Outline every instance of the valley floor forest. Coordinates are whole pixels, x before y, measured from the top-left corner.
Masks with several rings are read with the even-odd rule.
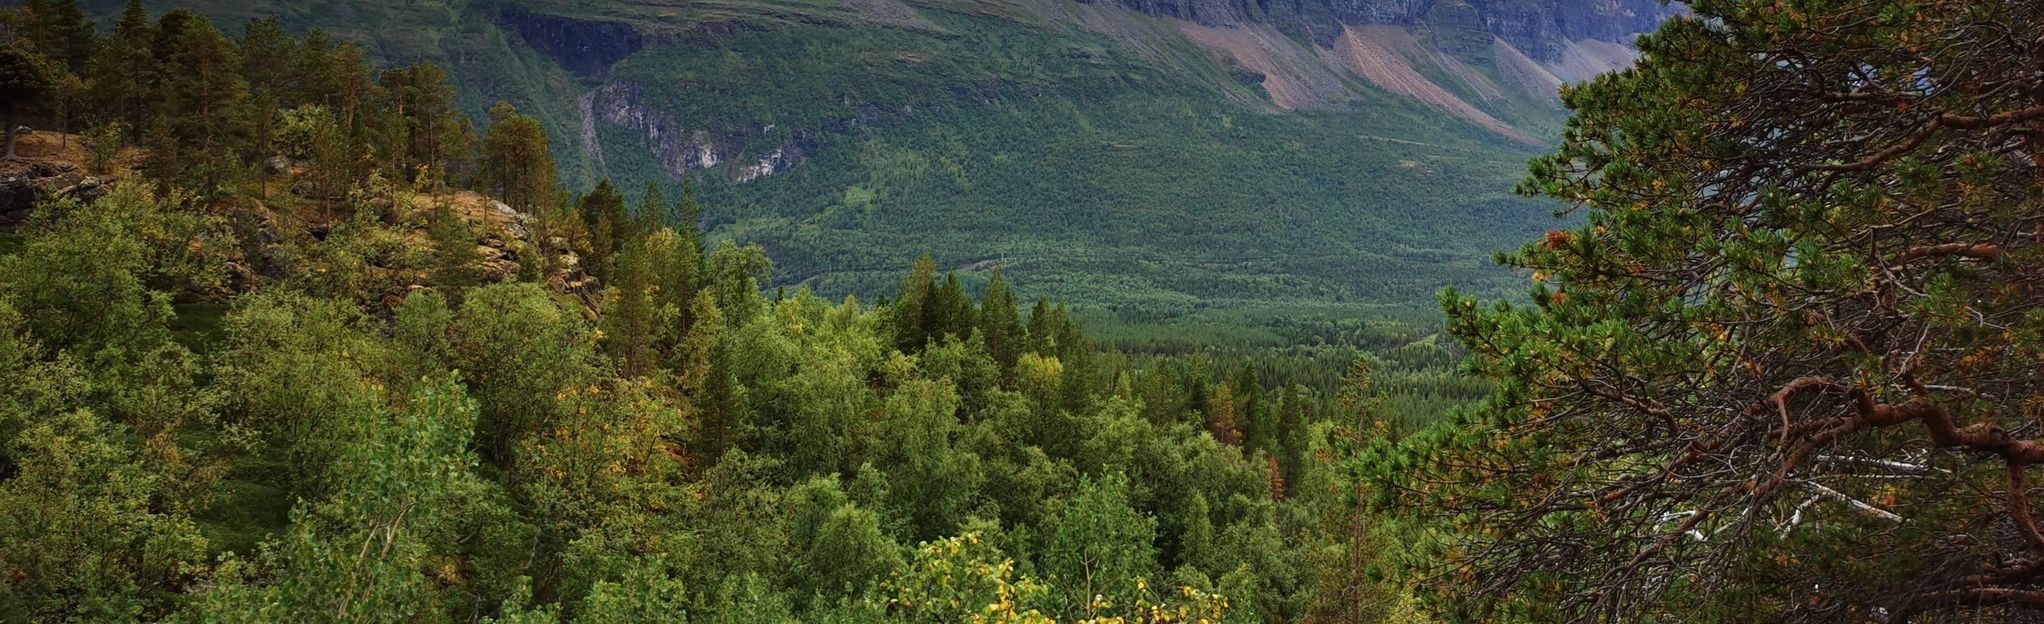
[[[1640,41],[1636,65],[1561,88],[1569,120],[1517,189],[1578,219],[1498,258],[1532,283],[1509,303],[1443,292],[1439,319],[1304,320],[1282,327],[1286,344],[1169,341],[1128,326],[1113,340],[1087,334],[1084,309],[1020,293],[997,265],[965,280],[925,256],[869,300],[774,287],[768,254],[703,228],[714,211],[691,184],[568,188],[550,150],[560,131],[505,103],[476,118],[459,110],[448,70],[430,63],[375,67],[358,45],[257,18],[234,36],[184,8],[153,14],[133,0],[106,31],[71,0],[28,0],[0,15],[0,445],[0,622],[1399,622],[2024,622],[2044,619],[2044,539],[2032,502],[2044,441],[2044,4],[2030,0],[1701,0]]]

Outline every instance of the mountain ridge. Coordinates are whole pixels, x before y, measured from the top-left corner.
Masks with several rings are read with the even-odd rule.
[[[184,5],[217,19],[278,15],[293,31],[317,28],[362,45],[387,66],[429,59],[454,66],[461,107],[479,121],[493,101],[507,100],[547,124],[567,187],[585,189],[607,177],[626,190],[695,179],[712,237],[766,245],[784,285],[869,297],[891,292],[898,270],[928,252],[944,266],[968,267],[968,289],[985,279],[981,261],[1005,259],[1011,284],[1030,296],[1053,296],[1088,305],[1186,310],[1275,305],[1385,305],[1427,310],[1437,289],[1451,283],[1482,294],[1515,290],[1518,278],[1489,264],[1490,253],[1555,226],[1549,207],[1509,194],[1527,159],[1559,132],[1562,113],[1554,88],[1630,62],[1629,34],[1675,9],[1646,0],[1565,3],[1547,0],[1169,3],[1132,0],[637,0],[597,3],[542,0],[199,2],[149,2],[152,10]],[[98,16],[117,12],[119,0],[95,0]]]

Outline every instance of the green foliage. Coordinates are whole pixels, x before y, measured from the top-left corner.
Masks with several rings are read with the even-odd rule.
[[[977,621],[1009,623],[1037,623],[1053,621],[1038,610],[1046,599],[1047,590],[1040,582],[1017,574],[1014,562],[974,533],[921,544],[903,570],[887,583],[884,593],[889,607],[902,614],[898,621],[920,624]]]
[[[376,408],[360,416],[366,425],[350,438],[328,469],[336,486],[332,494],[294,510],[292,526],[266,553],[261,565],[271,570],[253,574],[232,560],[223,565],[222,577],[240,582],[218,583],[194,598],[191,616],[200,621],[245,621],[312,620],[354,622],[406,622],[414,619],[431,606],[436,585],[427,572],[436,551],[444,552],[455,537],[451,530],[462,500],[480,485],[474,473],[475,458],[468,448],[475,421],[475,405],[449,383],[425,389],[395,413]]]
[[[514,107],[501,102],[490,110],[491,122],[479,148],[480,171],[479,176],[485,189],[516,210],[539,216],[544,223],[551,211],[556,175],[546,131],[536,119],[519,113]]]
[[[56,87],[57,79],[47,59],[22,46],[0,46],[0,91],[6,94],[0,96],[0,123],[6,123],[4,158],[10,160],[15,157],[16,130],[24,116],[46,104]]]
[[[575,621],[599,624],[632,624],[646,622],[671,622],[685,624],[687,600],[685,589],[679,581],[665,576],[654,566],[642,564],[631,567],[624,578],[614,581],[599,581],[580,610],[581,614]]]
[[[1082,481],[1074,495],[1059,505],[1044,546],[1043,571],[1052,584],[1064,590],[1053,597],[1056,612],[1074,620],[1102,615],[1096,596],[1129,603],[1146,591],[1146,586],[1160,574],[1155,559],[1156,520],[1129,506],[1128,479],[1120,474]]]
[[[654,183],[634,207],[607,182],[583,194],[556,180],[557,110],[498,106],[477,143],[465,122],[476,81],[533,85],[422,64],[375,70],[379,57],[504,48],[484,25],[449,39],[370,47],[290,33],[313,7],[249,21],[233,39],[188,10],[153,20],[135,3],[83,65],[102,171],[134,140],[145,144],[142,164],[94,200],[45,201],[0,259],[0,620],[88,621],[610,622],[1293,621],[1345,595],[1370,566],[1307,568],[1339,548],[1383,547],[1350,533],[1316,534],[1316,521],[1353,512],[1354,474],[1326,467],[1333,418],[1359,427],[1365,415],[1338,401],[1357,358],[1383,363],[1385,437],[1487,388],[1443,370],[1454,354],[1422,319],[1362,325],[1334,320],[1350,308],[1268,308],[1230,343],[1178,328],[1223,325],[1210,311],[1073,308],[1043,297],[1024,315],[1019,292],[1093,297],[1096,240],[1074,235],[1071,272],[1024,259],[985,276],[942,241],[898,283],[892,274],[913,253],[900,227],[983,235],[991,215],[934,228],[913,213],[926,196],[1062,206],[1021,222],[1052,236],[1133,226],[1087,215],[1115,192],[1076,195],[1010,180],[1077,157],[1099,160],[1113,176],[1145,176],[1152,166],[1110,158],[1090,142],[1142,136],[1133,116],[1199,125],[1153,136],[1167,166],[1197,164],[1168,147],[1191,131],[1218,145],[1247,140],[1225,126],[1287,122],[1211,119],[1163,74],[1118,60],[1077,68],[1048,35],[1005,38],[999,10],[934,18],[957,35],[920,70],[809,45],[785,54],[884,78],[853,100],[804,99],[777,120],[827,124],[862,99],[920,106],[930,85],[997,69],[992,103],[964,97],[924,143],[912,125],[881,124],[743,192],[712,175],[700,203],[692,180],[670,205]],[[883,250],[895,299],[875,306],[836,292],[874,290],[829,279],[764,294],[846,246]],[[843,202],[793,240],[754,235],[807,209],[760,202],[837,185],[847,156],[873,176],[812,196]],[[1069,143],[1043,143],[1074,119],[1057,101],[1022,96],[1064,84],[1119,110]],[[777,33],[739,30],[730,57],[698,67],[705,74],[775,66]],[[363,22],[472,13],[468,4],[425,2],[406,8],[349,4]],[[1209,292],[1323,294],[1309,284],[1223,282]],[[883,28],[815,40],[896,46],[902,33]],[[965,151],[1014,139],[1016,147],[982,166]],[[1108,341],[1080,330],[1097,317],[1123,323]],[[596,180],[577,156],[562,156],[571,180]],[[1123,99],[1129,82],[1175,95]],[[974,42],[992,42],[995,57],[962,58]],[[447,25],[429,20],[408,32],[430,39]]]
[[[177,487],[160,460],[153,461],[143,453],[170,449],[137,449],[125,427],[83,409],[53,413],[15,413],[0,431],[14,431],[4,452],[11,474],[0,486],[0,568],[12,571],[0,591],[0,614],[24,620],[130,620],[163,612],[179,588],[187,587],[205,570],[207,546],[186,509],[161,509],[154,504]]]
[[[1466,368],[1498,383],[1490,399],[1396,445],[1381,442],[1361,453],[1358,471],[1376,484],[1373,505],[1412,512],[1418,545],[1404,563],[1426,575],[1428,605],[1460,620],[1829,622],[1881,618],[1958,622],[2031,618],[2036,605],[1985,597],[2036,592],[2037,580],[2005,573],[2006,561],[2037,561],[2044,541],[2030,526],[2029,476],[2038,459],[2007,451],[2036,445],[2035,333],[2037,290],[2010,287],[2036,273],[2035,217],[2009,208],[2038,202],[2032,151],[2001,138],[2030,122],[2032,104],[1958,95],[2033,73],[1988,42],[2038,40],[2039,4],[2001,1],[1836,3],[1711,0],[1641,40],[1641,64],[1564,90],[1572,116],[1557,151],[1533,160],[1520,191],[1566,202],[1587,219],[1499,257],[1533,276],[1524,303],[1485,304],[1452,290],[1442,298],[1451,333],[1472,351]],[[2021,541],[1986,541],[1985,526],[2011,526]],[[1956,543],[1977,544],[1971,556],[1947,559]]]
[[[480,257],[476,249],[476,239],[474,234],[452,207],[443,203],[434,209],[428,231],[435,245],[434,282],[450,296],[458,297],[461,289],[471,286],[477,281],[473,267]]]

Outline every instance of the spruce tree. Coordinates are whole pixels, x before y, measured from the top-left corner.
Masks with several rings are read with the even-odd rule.
[[[895,322],[896,348],[905,353],[919,353],[932,336],[928,323],[934,307],[936,268],[934,260],[925,254],[916,263],[901,287],[893,309]]]
[[[704,211],[697,197],[694,182],[688,179],[684,179],[681,186],[680,196],[674,207],[674,213],[670,219],[693,248],[695,254],[699,257],[703,256],[706,250],[703,239],[703,223]]]
[[[612,272],[612,259],[623,242],[633,237],[632,227],[626,214],[625,200],[615,189],[609,179],[605,178],[589,193],[581,197],[577,205],[583,227],[590,237],[586,265],[591,272],[600,278],[609,279]]]
[[[1280,399],[1279,413],[1276,424],[1276,457],[1285,481],[1296,484],[1302,482],[1304,472],[1308,465],[1308,451],[1310,443],[1311,407],[1308,401],[1307,391],[1296,383],[1286,387]]]
[[[1056,356],[1057,328],[1048,299],[1039,297],[1032,309],[1028,319],[1027,336],[1028,352],[1046,356]]]
[[[936,289],[930,302],[925,308],[925,326],[931,339],[953,336],[962,339],[968,337],[976,323],[973,304],[955,273],[947,273],[941,287]]]
[[[620,372],[629,377],[640,377],[651,371],[655,361],[654,344],[656,338],[654,288],[656,281],[646,239],[627,241],[618,251],[614,259],[611,283],[605,295],[602,313],[605,347],[617,364]]]
[[[1243,445],[1249,449],[1268,451],[1273,448],[1272,427],[1269,408],[1262,396],[1262,388],[1256,372],[1246,364],[1237,371],[1232,381],[1235,399],[1238,404],[1237,423],[1243,436]]]
[[[675,371],[683,380],[684,389],[690,396],[696,424],[693,449],[698,465],[712,465],[735,445],[739,433],[737,383],[732,371],[731,353],[724,335],[727,330],[716,296],[706,293],[696,298],[692,314],[696,320],[682,346],[685,356],[681,370]]]
[[[659,230],[663,225],[662,221],[667,210],[665,196],[658,181],[649,181],[638,202],[633,209],[630,216],[634,231],[641,234],[650,234]]]
[[[985,340],[989,354],[1001,368],[1004,377],[1010,374],[1018,357],[1026,348],[1026,332],[1021,320],[1015,294],[1006,286],[1002,268],[996,267],[992,273],[986,290],[981,299],[979,314],[979,328]]]
[[[449,203],[442,201],[435,208],[430,218],[429,234],[435,245],[435,283],[450,302],[459,303],[462,291],[478,283],[475,267],[480,258],[476,245],[476,235]]]

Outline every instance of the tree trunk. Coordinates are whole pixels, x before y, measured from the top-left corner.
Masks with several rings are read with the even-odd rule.
[[[16,143],[18,125],[11,119],[5,123],[4,144],[4,156],[0,156],[0,160],[12,160],[16,159],[15,147]]]

